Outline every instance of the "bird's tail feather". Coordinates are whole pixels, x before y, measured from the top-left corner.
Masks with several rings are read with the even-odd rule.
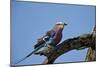
[[[28,55],[17,62],[14,64],[17,64],[29,57],[33,54],[35,54],[37,50],[38,50],[42,47],[44,46],[42,44],[41,46],[36,48],[35,50],[28,54]]]
[[[29,57],[35,52],[33,51],[25,57],[20,60],[14,64],[17,64]]]

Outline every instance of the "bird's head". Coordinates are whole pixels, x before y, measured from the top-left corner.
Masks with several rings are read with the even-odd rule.
[[[69,24],[67,24],[62,22],[58,22],[57,21],[56,26],[63,29],[64,27],[65,26]]]

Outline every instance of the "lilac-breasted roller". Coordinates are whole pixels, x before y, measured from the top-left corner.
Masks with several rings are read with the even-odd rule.
[[[67,24],[61,22],[57,22],[53,28],[47,32],[46,33],[46,34],[37,40],[37,43],[34,47],[34,51],[33,51],[25,57],[21,59],[21,60],[16,63],[16,64],[19,63],[27,58],[33,54],[40,54],[41,55],[45,53],[46,52],[47,54],[48,50],[49,47],[54,47],[55,48],[57,44],[61,41],[62,37],[62,32],[64,28],[65,24],[66,26]]]
[[[48,32],[46,32],[46,34],[44,36],[38,39],[38,41],[37,44],[34,47],[36,50],[35,54],[39,54],[42,53],[43,51],[46,51],[46,49],[49,49],[47,48],[48,46],[53,46],[53,47],[56,47],[56,46],[61,40],[62,39],[62,31],[63,31],[65,25],[67,25],[67,24],[61,22],[57,22],[54,27],[50,30]],[[44,47],[45,46],[45,47]],[[42,47],[43,47],[43,48]],[[41,48],[41,49],[40,49]],[[41,51],[42,51],[42,52]]]

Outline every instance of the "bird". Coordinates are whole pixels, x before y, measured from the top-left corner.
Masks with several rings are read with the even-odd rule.
[[[51,45],[54,49],[55,48],[57,44],[61,41],[62,37],[62,33],[64,28],[64,26],[68,25],[68,24],[61,22],[57,22],[52,29],[46,32],[44,36],[43,36],[37,40],[37,44],[34,46],[34,50],[35,49],[37,50],[33,53],[35,54],[39,54],[42,55],[43,53],[48,51],[48,45],[50,47]]]
[[[68,25],[68,24],[61,22],[57,22],[52,29],[46,32],[45,35],[40,38],[37,39],[37,42],[34,46],[34,50],[23,58],[21,59],[17,62],[14,64],[17,64],[29,57],[33,54],[38,54],[42,55],[46,53],[48,53],[48,49],[51,48],[53,48],[53,50],[60,41],[61,41],[62,37],[62,32],[64,28],[64,26]]]

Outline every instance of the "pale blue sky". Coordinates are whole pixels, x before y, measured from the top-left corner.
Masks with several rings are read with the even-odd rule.
[[[11,32],[12,34],[12,53],[12,58],[11,56],[12,64],[13,64],[20,60],[20,59],[24,57],[28,54],[33,50],[34,50],[34,44],[36,44],[37,38],[38,38],[46,33],[45,32],[51,29],[57,21],[61,21],[69,24],[66,26],[63,32],[63,36],[62,41],[68,38],[75,37],[81,35],[85,33],[87,33],[91,32],[93,27],[95,24],[95,6],[89,6],[75,5],[71,5],[65,4],[67,5],[61,4],[57,4],[43,3],[25,2],[18,2],[12,1],[12,12],[11,14],[12,18],[11,22],[12,28]],[[85,50],[76,51],[78,50],[73,50],[69,52],[64,54],[58,58],[55,62],[56,63],[69,62],[84,61],[86,55],[87,49],[83,49]],[[33,55],[20,63],[18,64],[26,64],[24,65],[31,64],[40,64],[44,61],[45,57],[44,56],[40,56],[36,55],[33,54]]]

